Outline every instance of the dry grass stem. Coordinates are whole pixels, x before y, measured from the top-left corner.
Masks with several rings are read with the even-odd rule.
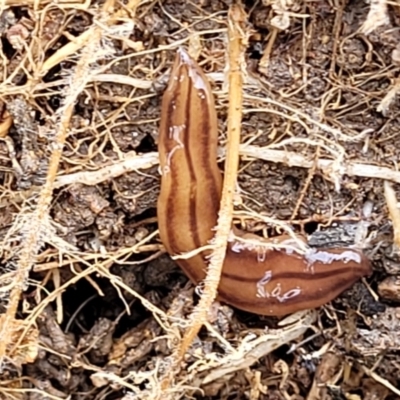
[[[396,194],[392,186],[388,181],[384,181],[384,190],[386,202],[389,211],[389,215],[392,222],[393,227],[394,239],[394,243],[400,250],[400,213],[399,204],[396,197]]]
[[[370,9],[367,17],[361,28],[361,32],[367,35],[371,33],[375,30],[381,26],[388,24],[390,20],[389,18],[387,6],[388,4],[388,0],[371,0],[370,5]]]
[[[285,151],[271,150],[268,148],[253,146],[248,146],[242,145],[240,154],[245,157],[249,157],[277,163],[282,163],[291,167],[312,168],[315,162],[317,169],[322,171],[328,177],[335,181],[339,179],[344,175],[389,180],[400,184],[400,172],[390,168],[368,164],[356,163],[351,161],[347,161],[339,166],[336,166],[335,160],[319,159],[315,161],[299,153],[295,153],[291,151]]]
[[[386,379],[376,373],[370,369],[364,366],[361,367],[364,373],[369,376],[377,382],[384,386],[388,388],[391,392],[400,397],[400,389],[395,387]]]
[[[18,7],[36,6],[36,8],[45,6],[53,2],[53,0],[3,0],[2,3],[6,6],[20,6]],[[66,9],[70,8],[78,10],[84,10],[88,9],[91,3],[91,0],[72,1],[70,0],[57,0],[57,4],[62,7]]]
[[[208,384],[229,374],[236,371],[248,368],[260,359],[283,345],[295,340],[303,334],[316,321],[317,315],[315,311],[308,311],[297,313],[290,317],[290,322],[285,326],[285,322],[281,321],[282,329],[272,330],[256,338],[253,337],[243,338],[234,354],[228,354],[224,357],[218,360],[218,365],[207,368],[212,370],[208,372],[201,384]]]
[[[198,305],[191,316],[192,323],[185,333],[177,353],[177,359],[181,360],[203,324],[207,318],[207,314],[217,294],[217,290],[227,247],[228,239],[231,228],[233,211],[232,207],[236,183],[239,160],[240,129],[242,116],[242,95],[244,52],[247,44],[247,40],[243,24],[247,20],[243,10],[240,5],[232,5],[228,15],[228,60],[229,70],[228,74],[229,88],[228,126],[227,131],[228,141],[225,165],[225,173],[221,203],[215,237],[213,241],[214,248],[211,255],[206,278],[205,277],[203,294]]]
[[[271,146],[263,147],[243,144],[240,145],[239,154],[244,159],[258,159],[274,163],[280,163],[292,167],[297,167],[311,169],[315,168],[321,171],[328,177],[334,181],[338,181],[345,175],[351,176],[389,180],[396,183],[400,183],[400,172],[387,167],[349,161],[344,161],[338,165],[337,160],[319,158],[315,160],[298,152],[271,149]],[[127,172],[137,171],[150,168],[158,164],[158,153],[147,153],[142,155],[133,154],[124,156],[124,160],[115,162],[111,165],[103,167],[96,171],[86,171],[65,175],[58,176],[55,183],[55,187],[58,188],[68,185],[79,183],[87,185],[95,185],[110,179],[115,178]],[[306,143],[318,147],[321,143],[299,139],[299,143]],[[225,154],[225,150],[221,149],[221,156]],[[297,141],[288,141],[288,144],[295,143]],[[284,146],[281,143],[278,147]],[[22,201],[23,197],[19,200],[14,201]]]
[[[124,156],[124,160],[114,162],[110,165],[102,168],[97,171],[80,172],[72,174],[60,176],[56,179],[55,186],[56,188],[71,184],[80,183],[87,185],[95,185],[109,179],[115,178],[125,173],[137,170],[146,169],[158,164],[158,153],[147,153],[142,155],[138,155],[134,154],[127,154]]]
[[[381,101],[377,108],[377,112],[382,112],[386,116],[392,103],[395,101],[396,97],[400,91],[400,78],[398,78],[394,80],[394,83],[383,99]]]

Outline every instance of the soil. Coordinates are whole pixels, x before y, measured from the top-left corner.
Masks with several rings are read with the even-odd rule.
[[[181,340],[199,293],[165,251],[158,236],[156,211],[160,180],[156,153],[162,96],[178,46],[189,49],[210,79],[216,100],[221,146],[226,144],[227,110],[227,29],[230,0],[100,1],[95,0],[57,1],[5,0],[0,17],[1,48],[0,121],[0,399],[168,399],[353,399],[400,399],[400,289],[399,222],[390,189],[400,198],[398,128],[400,121],[399,79],[400,55],[400,3],[357,0],[270,0],[245,2],[247,40],[241,142],[255,147],[287,152],[285,163],[241,155],[238,185],[241,191],[234,220],[248,231],[275,236],[278,228],[256,216],[287,222],[295,231],[308,235],[311,246],[359,244],[373,264],[373,274],[309,316],[293,322],[302,332],[294,336],[275,318],[258,316],[217,303],[178,369],[168,361]],[[294,153],[313,163],[311,168],[293,162]],[[331,170],[318,168],[318,160],[336,161]],[[340,173],[346,166],[362,164],[361,172]],[[271,347],[262,351],[254,343],[255,338]],[[174,378],[164,387],[168,373]]]

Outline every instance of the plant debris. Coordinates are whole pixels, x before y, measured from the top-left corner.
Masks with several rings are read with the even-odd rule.
[[[398,140],[400,119],[399,82],[400,3],[394,1],[376,0],[332,1],[268,0],[243,2],[243,19],[237,27],[231,25],[232,2],[223,0],[163,1],[137,0],[4,0],[1,5],[0,164],[0,399],[243,399],[368,399],[391,400],[400,398],[399,219],[400,180]],[[175,54],[180,45],[188,49],[209,77],[216,100],[220,133],[220,161],[224,161],[232,127],[232,95],[241,87],[241,130],[237,190],[233,197],[233,221],[247,231],[272,236],[284,229],[308,235],[315,246],[358,244],[373,263],[374,274],[323,308],[289,316],[282,321],[242,312],[216,302],[196,320],[192,314],[203,288],[195,288],[166,254],[158,236],[156,207],[159,185],[157,146],[161,99]],[[240,37],[240,83],[229,93],[229,31],[240,26]]]

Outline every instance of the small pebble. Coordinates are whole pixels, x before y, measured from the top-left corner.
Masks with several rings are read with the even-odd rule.
[[[396,277],[397,276],[390,276],[382,281],[378,286],[378,292],[382,299],[383,300],[388,300],[393,301],[400,302],[400,276]]]

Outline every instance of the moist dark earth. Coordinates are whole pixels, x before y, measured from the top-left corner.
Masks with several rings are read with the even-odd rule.
[[[199,296],[182,271],[165,252],[157,232],[156,208],[160,182],[158,163],[113,175],[108,168],[135,154],[142,156],[156,152],[162,96],[178,46],[189,49],[210,79],[216,101],[221,146],[226,145],[228,98],[226,87],[229,0],[68,2],[5,1],[0,17],[1,48],[0,133],[0,313],[7,313],[10,293],[6,287],[12,280],[29,230],[35,230],[29,220],[48,176],[62,113],[68,102],[67,94],[76,89],[77,97],[69,123],[56,176],[102,170],[102,179],[88,185],[80,181],[54,185],[41,238],[19,296],[16,322],[30,329],[10,331],[11,339],[0,373],[0,399],[120,399],[165,398],[159,386],[163,371],[160,363],[171,355],[185,328],[173,323],[168,330],[149,303],[168,315],[187,320]],[[400,258],[395,236],[396,224],[388,209],[388,197],[384,191],[385,174],[374,179],[369,172],[374,166],[398,171],[400,152],[398,142],[400,115],[399,89],[400,55],[400,4],[393,0],[387,7],[383,24],[369,15],[370,3],[362,0],[278,1],[243,2],[246,18],[245,75],[241,143],[299,154],[316,165],[311,168],[291,165],[290,159],[280,163],[241,156],[238,182],[240,197],[234,222],[249,231],[272,236],[280,232],[274,224],[266,224],[256,215],[287,222],[297,232],[308,235],[312,246],[351,245],[364,223],[362,245],[373,266],[373,274],[318,311],[317,319],[300,337],[259,358],[250,368],[240,369],[204,385],[198,360],[206,363],[224,353],[224,344],[204,327],[175,375],[175,399],[316,399],[400,399]],[[260,335],[265,328],[278,329],[278,319],[263,317],[219,305],[209,322],[217,334],[236,348],[247,334]],[[42,64],[93,27],[105,26],[98,48],[105,53],[88,60],[83,73],[95,76],[82,86],[71,87],[76,69],[87,54],[82,46],[72,53],[62,53],[46,70]],[[339,166],[363,163],[365,174],[323,173],[317,166],[318,159],[336,160]],[[392,180],[392,187],[400,200],[400,187]]]

